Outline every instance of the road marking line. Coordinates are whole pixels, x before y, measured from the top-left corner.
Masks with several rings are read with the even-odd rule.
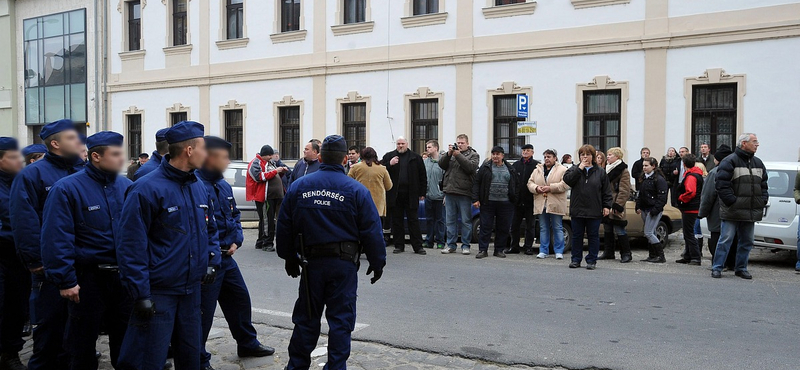
[[[260,308],[252,307],[252,311],[258,313],[272,316],[290,318],[291,320],[292,315],[291,313],[273,310]],[[356,322],[354,331],[352,332],[356,332],[370,326],[367,324]],[[324,319],[320,321],[327,326],[327,323]]]

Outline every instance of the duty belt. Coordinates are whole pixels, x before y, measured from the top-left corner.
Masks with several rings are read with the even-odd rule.
[[[350,261],[357,264],[360,256],[360,247],[358,243],[354,242],[336,242],[338,243],[318,244],[319,245],[306,246],[304,252],[306,258],[310,259],[328,257],[337,257],[343,260]]]
[[[92,271],[107,272],[118,273],[120,268],[116,265],[110,264],[99,264],[95,265],[91,264],[82,264],[76,266],[76,270],[81,271]]]

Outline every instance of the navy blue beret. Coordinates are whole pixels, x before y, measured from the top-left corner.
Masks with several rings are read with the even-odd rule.
[[[52,135],[67,130],[75,130],[75,126],[71,120],[67,119],[63,119],[50,123],[49,123],[42,127],[39,137],[43,140]]]
[[[38,153],[47,153],[48,150],[44,144],[32,144],[22,149],[22,152],[23,156],[27,156],[31,154]]]
[[[98,146],[123,146],[123,137],[121,134],[111,131],[100,131],[88,137],[86,141],[87,148],[91,149],[92,148]]]
[[[81,143],[85,145],[86,144],[87,136],[83,134],[79,133],[79,139],[81,142]]]
[[[204,137],[204,126],[198,122],[190,121],[183,121],[176,124],[167,131],[165,135],[166,139],[169,144],[177,143],[197,138]]]
[[[322,143],[321,147],[321,151],[336,152],[342,152],[346,153],[348,147],[345,138],[339,135],[330,135],[325,138]]]
[[[205,136],[204,138],[207,149],[230,149],[233,145],[220,137],[213,136]]]
[[[164,128],[157,131],[155,136],[156,140],[156,142],[161,142],[166,141],[166,132],[170,129],[168,128]]]
[[[12,137],[0,137],[0,150],[19,150],[18,140]]]

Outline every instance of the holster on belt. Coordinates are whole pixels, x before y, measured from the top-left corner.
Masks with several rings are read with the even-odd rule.
[[[340,242],[338,243],[333,243],[308,246],[304,247],[304,251],[306,258],[338,257],[342,260],[349,261],[358,264],[360,256],[360,245],[355,242]]]

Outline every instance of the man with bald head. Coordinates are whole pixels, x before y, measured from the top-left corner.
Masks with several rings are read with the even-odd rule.
[[[415,254],[425,255],[426,253],[423,247],[418,215],[419,200],[424,199],[427,191],[427,178],[423,158],[409,149],[407,140],[403,137],[398,137],[396,141],[396,149],[385,154],[381,162],[387,168],[394,186],[387,193],[387,205],[392,218],[391,227],[391,232],[395,248],[394,253],[403,253],[405,249],[405,236],[404,219],[407,218],[410,240]]]

